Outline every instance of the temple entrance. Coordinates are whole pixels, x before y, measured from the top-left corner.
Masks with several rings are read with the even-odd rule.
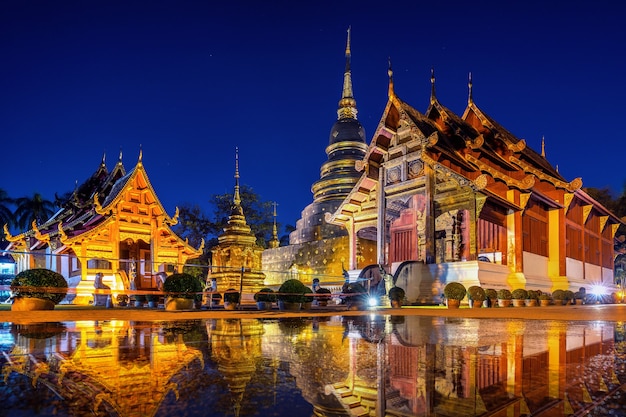
[[[156,289],[155,275],[153,273],[153,268],[150,245],[140,240],[136,242],[129,239],[120,243],[120,269],[125,271],[130,281],[133,282],[136,289]]]

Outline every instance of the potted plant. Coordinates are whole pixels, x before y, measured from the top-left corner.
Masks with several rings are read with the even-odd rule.
[[[405,297],[405,293],[404,289],[400,287],[395,286],[390,289],[388,293],[388,297],[390,301],[393,308],[401,308],[404,302]]]
[[[280,310],[300,310],[306,286],[300,281],[296,279],[287,279],[280,287],[277,295],[278,305]]]
[[[540,291],[534,290],[528,290],[527,293],[527,297],[525,301],[527,307],[528,306],[536,306],[538,305],[539,295],[541,294]]]
[[[466,288],[462,284],[458,282],[449,282],[444,288],[444,294],[448,308],[459,308],[460,302],[465,296],[467,292]]]
[[[584,299],[586,294],[580,291],[576,291],[578,292],[574,292],[573,296],[576,305],[581,305],[584,303]]]
[[[342,294],[344,294],[345,299],[345,303],[349,310],[364,310],[367,306],[367,300],[368,296],[366,288],[362,284],[355,282],[345,284],[342,290]]]
[[[546,293],[543,293],[539,295],[539,300],[540,306],[549,306],[552,301],[552,297],[550,294]]]
[[[241,294],[235,288],[230,288],[225,291],[223,299],[224,299],[224,310],[235,310],[240,302],[240,298]]]
[[[254,299],[257,305],[258,310],[271,310],[273,302],[277,301],[276,300],[276,296],[274,292],[271,288],[263,288],[254,294]]]
[[[331,290],[327,288],[321,287],[315,293],[315,299],[317,302],[318,306],[327,306],[328,302],[331,297]]]
[[[495,307],[497,304],[497,292],[494,288],[490,288],[485,290],[486,296],[488,300],[490,308],[491,307]]]
[[[220,293],[216,292],[212,292],[211,295],[211,306],[215,307],[219,306],[220,303],[222,299],[222,295]]]
[[[199,279],[187,273],[176,273],[167,277],[163,285],[163,290],[166,296],[165,305],[165,310],[188,310],[193,308],[196,295],[202,293],[203,287]]]
[[[563,304],[569,304],[573,302],[574,302],[574,292],[570,290],[566,290],[564,291],[565,295],[565,303]]]
[[[525,299],[526,301],[528,295],[527,290],[520,288],[518,288],[513,290],[511,294],[512,294],[513,304],[516,307],[521,307],[525,306]]]
[[[305,286],[303,296],[304,294],[303,302],[301,308],[304,309],[311,309],[312,303],[314,299],[313,296],[313,290],[307,286]]]
[[[467,295],[472,307],[475,308],[479,308],[483,306],[483,301],[487,298],[485,290],[479,286],[470,286],[467,290]]]
[[[133,299],[133,301],[134,307],[138,308],[142,308],[146,300],[146,296],[143,294],[136,294],[132,297]]]
[[[11,308],[12,311],[53,310],[56,305],[64,299],[67,293],[68,287],[66,280],[62,275],[48,269],[40,268],[36,268],[23,271],[17,274],[11,282],[10,287],[13,300]]]
[[[511,303],[512,295],[511,291],[507,289],[501,289],[497,291],[498,306],[501,307],[509,307]]]
[[[118,294],[116,297],[117,305],[121,307],[125,307],[128,305],[129,299],[128,295],[124,294]]]
[[[565,291],[560,289],[558,289],[553,291],[552,296],[552,297],[555,302],[555,304],[563,305],[565,304],[567,300]]]

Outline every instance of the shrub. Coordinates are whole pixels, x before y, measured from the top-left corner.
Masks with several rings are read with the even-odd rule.
[[[485,290],[482,287],[478,286],[470,286],[467,291],[468,299],[475,301],[483,301],[487,298]]]
[[[46,299],[52,301],[55,305],[64,299],[67,293],[68,286],[66,281],[62,275],[51,270],[42,268],[37,268],[19,272],[11,282],[10,287],[14,297],[35,298]]]
[[[514,290],[513,290],[511,294],[513,299],[522,300],[523,300],[527,299],[528,295],[528,294],[527,290],[519,288]]]
[[[389,290],[388,295],[389,299],[392,301],[403,301],[405,297],[405,291],[400,287],[394,286]]]
[[[225,291],[224,296],[224,302],[227,303],[231,303],[236,304],[240,302],[240,294],[237,290],[233,288],[230,288]]]
[[[195,299],[197,295],[203,291],[203,286],[199,279],[187,273],[176,273],[167,277],[163,285],[163,290],[166,295],[170,297],[178,298]]]
[[[492,299],[497,299],[497,292],[495,289],[489,288],[490,289],[486,289],[485,291],[487,298]]]
[[[462,300],[465,296],[467,292],[465,287],[461,283],[455,282],[449,282],[444,288],[444,296],[448,299]]]
[[[317,294],[315,297],[318,301],[326,301],[331,298],[331,290],[330,289],[321,287],[314,293]]]
[[[365,287],[359,283],[355,282],[346,284],[341,292],[348,295],[345,299],[347,303],[367,302],[367,291]]]
[[[574,299],[574,292],[570,290],[565,290],[565,298],[566,300],[570,300]]]
[[[550,294],[546,293],[543,293],[539,295],[539,300],[552,300],[552,296]]]
[[[532,290],[528,290],[527,293],[527,298],[529,299],[533,299],[538,300],[541,293],[538,291]]]
[[[556,289],[558,290],[554,290],[552,294],[552,298],[555,300],[565,300],[566,298],[566,294],[564,290]]]
[[[296,279],[289,279],[282,284],[278,290],[277,299],[284,302],[301,303],[305,301],[303,299],[304,295],[306,286],[300,281]]]
[[[256,293],[254,295],[254,300],[257,302],[275,302],[276,300],[276,296],[271,288],[263,288]]]
[[[501,289],[497,291],[497,298],[500,299],[504,300],[508,300],[512,299],[512,294],[510,290],[506,289]]]
[[[313,295],[313,290],[307,286],[305,286],[303,295],[304,297],[302,302],[305,303],[310,303],[314,300],[313,299],[312,293]]]
[[[586,295],[587,294],[580,291],[578,291],[573,293],[574,297],[573,298],[577,300],[581,300],[585,298]]]

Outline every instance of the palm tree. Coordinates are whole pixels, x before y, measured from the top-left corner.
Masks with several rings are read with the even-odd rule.
[[[1,241],[4,237],[4,232],[1,228],[3,225],[13,226],[14,222],[14,218],[13,213],[9,206],[13,204],[13,199],[10,198],[4,189],[0,189],[0,239]]]
[[[48,219],[55,213],[55,207],[54,203],[48,200],[44,199],[42,195],[38,193],[34,193],[32,197],[24,197],[16,199],[14,202],[17,208],[14,214],[15,220],[15,224],[20,230],[24,230],[29,227],[33,220],[35,220],[39,223]]]

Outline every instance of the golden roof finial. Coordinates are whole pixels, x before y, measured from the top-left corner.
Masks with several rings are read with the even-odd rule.
[[[104,166],[106,165],[106,152],[103,152],[102,160],[101,161],[101,165]]]
[[[545,148],[545,136],[542,135],[541,150],[541,155],[544,159],[546,157]]]
[[[473,73],[469,72],[468,86],[469,90],[468,97],[468,104],[472,104],[473,102],[473,91],[472,74]]]
[[[351,27],[349,27],[347,31],[347,38],[345,54],[346,64],[344,74],[344,79],[342,93],[342,97],[339,103],[339,107],[337,111],[338,119],[352,118],[356,119],[357,115],[356,102],[353,96],[353,92],[351,78]]]
[[[141,164],[142,162],[143,151],[142,150],[142,146],[140,143],[140,148],[138,162],[139,163]]]
[[[393,74],[391,58],[389,56],[388,59],[388,73],[389,81],[388,94],[389,98],[390,98],[395,95],[393,81]]]
[[[433,103],[434,103],[436,99],[435,88],[435,72],[434,68],[431,68],[431,93],[430,102]]]
[[[276,208],[278,204],[277,202],[273,202],[273,224],[272,237],[269,243],[269,247],[271,248],[275,248],[279,247],[279,242],[280,244],[277,234],[277,224],[276,222],[277,212]]]
[[[122,149],[120,146],[120,149],[118,159],[118,163],[121,163],[122,161],[123,152],[122,154]]]
[[[241,202],[240,196],[240,192],[239,179],[240,178],[239,173],[238,151],[238,147],[236,147],[235,164],[235,185],[233,203],[237,206],[239,206]]]

